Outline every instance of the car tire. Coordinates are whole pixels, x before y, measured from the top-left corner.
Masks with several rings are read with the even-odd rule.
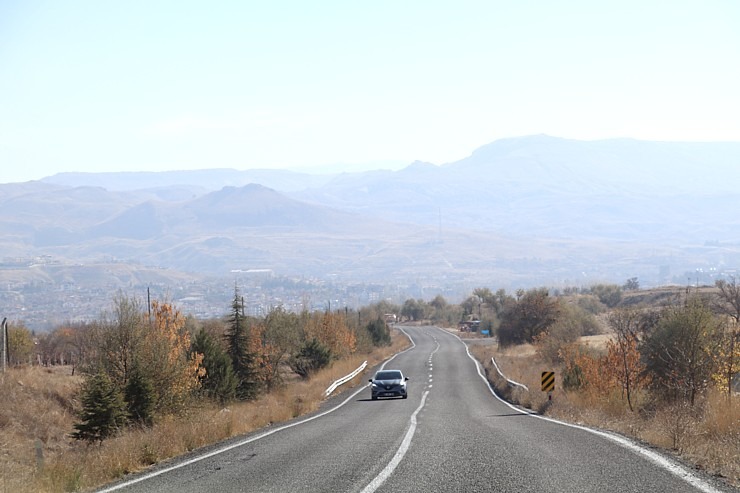
[[[408,395],[406,394],[402,396],[403,399],[407,399]]]
[[[372,398],[371,396],[372,400],[377,400],[378,399],[377,396],[372,396]]]

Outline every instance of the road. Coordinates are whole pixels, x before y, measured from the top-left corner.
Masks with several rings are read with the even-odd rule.
[[[734,491],[625,441],[621,443],[605,435],[525,414],[494,397],[462,341],[448,332],[432,327],[403,327],[415,345],[386,364],[386,368],[400,368],[409,378],[409,399],[383,399],[372,402],[368,386],[344,392],[327,403],[327,407],[315,415],[232,441],[205,452],[113,485],[101,491],[198,493],[207,492],[465,492],[489,491],[506,492],[702,492]]]

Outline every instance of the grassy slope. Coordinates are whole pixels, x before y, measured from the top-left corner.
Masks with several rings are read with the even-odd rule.
[[[76,394],[82,379],[79,375],[72,376],[71,367],[10,369],[0,376],[0,394],[9,405],[0,406],[0,493],[50,492],[71,491],[89,488],[109,482],[127,473],[143,470],[152,464],[234,436],[242,434],[316,410],[324,400],[323,393],[332,382],[350,373],[366,359],[370,368],[409,344],[403,335],[394,334],[392,347],[377,349],[368,355],[356,355],[316,374],[310,381],[293,380],[283,389],[264,396],[256,401],[232,404],[225,408],[202,402],[182,416],[161,419],[150,429],[142,430],[132,429],[99,445],[90,446],[73,440],[69,437],[76,419],[74,412],[79,406]],[[349,385],[355,385],[367,376],[361,373]]]

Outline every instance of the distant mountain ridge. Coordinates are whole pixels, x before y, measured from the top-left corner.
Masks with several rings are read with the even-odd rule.
[[[737,191],[726,178],[740,176],[740,142],[699,143],[695,142],[657,142],[622,139],[579,141],[541,135],[495,141],[479,148],[466,158],[446,166],[460,170],[481,171],[481,167],[492,165],[509,180],[535,180],[542,177],[542,182],[562,183],[569,181],[578,183],[583,180],[596,184],[626,187],[634,191],[646,190],[652,192],[685,193],[709,193]]]
[[[346,210],[360,211],[388,220],[434,225],[442,222],[463,228],[537,237],[624,239],[634,241],[683,240],[690,237],[734,239],[738,220],[732,208],[716,208],[717,197],[725,196],[724,203],[740,196],[736,186],[740,177],[740,143],[674,143],[615,140],[584,142],[543,136],[499,140],[478,149],[465,159],[440,166],[416,164],[392,173],[353,174],[337,178],[323,187],[291,193],[293,197]]]
[[[213,169],[152,172],[113,172],[97,173],[63,172],[39,180],[44,183],[69,187],[88,186],[105,188],[112,191],[150,190],[156,193],[158,189],[170,190],[174,187],[190,190],[191,196],[217,190],[227,186],[238,187],[254,183],[286,192],[300,190],[306,187],[320,186],[330,180],[333,175],[301,173],[283,170],[256,169],[248,170],[222,169]]]
[[[499,140],[479,148],[465,159],[443,165],[415,162],[402,169],[320,175],[268,170],[208,170],[150,173],[61,173],[37,182],[0,185],[0,246],[6,258],[49,255],[71,261],[106,258],[209,275],[223,275],[233,269],[269,269],[277,273],[398,282],[424,278],[436,283],[469,282],[496,277],[509,280],[562,279],[577,276],[606,277],[656,276],[665,265],[680,271],[698,263],[740,266],[740,220],[736,213],[740,198],[736,185],[740,176],[740,143],[677,143],[612,140],[584,142],[543,136]],[[703,257],[706,243],[714,244],[711,262]]]

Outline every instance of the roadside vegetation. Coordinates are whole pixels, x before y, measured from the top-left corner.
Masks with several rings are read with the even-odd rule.
[[[732,279],[707,288],[641,290],[635,278],[621,286],[604,284],[584,288],[519,290],[513,293],[480,287],[459,304],[448,303],[441,295],[429,301],[409,299],[400,307],[383,302],[358,310],[292,313],[278,306],[262,317],[248,316],[237,287],[222,319],[198,320],[183,315],[169,302],[146,303],[119,294],[113,301],[111,312],[92,324],[66,324],[51,333],[36,336],[19,324],[13,324],[9,335],[11,368],[0,376],[0,391],[9,405],[0,409],[0,492],[79,491],[111,481],[171,457],[319,409],[328,385],[368,361],[370,368],[406,346],[408,341],[388,327],[386,314],[405,323],[429,323],[457,331],[480,360],[498,394],[516,404],[567,421],[612,430],[659,447],[740,487],[740,286]],[[542,371],[555,371],[555,389],[550,395],[540,389]],[[527,387],[513,386],[492,367],[493,357],[506,377]],[[348,387],[364,380],[360,374]]]
[[[195,449],[318,410],[331,383],[355,370],[366,360],[370,368],[407,346],[409,341],[386,324],[383,316],[400,309],[384,302],[361,310],[294,314],[276,306],[264,317],[248,316],[237,287],[223,319],[199,321],[183,315],[170,303],[155,301],[148,305],[120,294],[114,299],[112,311],[93,324],[66,324],[51,333],[36,336],[19,324],[11,326],[9,341],[12,365],[0,378],[0,390],[7,405],[0,408],[0,492],[48,492],[79,491],[100,485]],[[363,380],[362,373],[348,386]]]
[[[599,286],[594,289],[574,289],[555,295],[543,289],[520,292],[512,297],[483,298],[492,311],[481,313],[490,317],[499,343],[494,345],[471,344],[471,351],[485,367],[489,380],[501,396],[516,404],[562,420],[615,431],[660,448],[736,486],[740,486],[740,343],[739,337],[740,307],[740,287],[733,281],[719,281],[713,288],[647,292],[616,286]],[[541,390],[541,372],[556,372],[556,389],[550,394]],[[505,378],[493,366],[491,358],[495,359]],[[490,291],[477,290],[477,300]],[[524,385],[528,389],[508,383],[507,379]]]

